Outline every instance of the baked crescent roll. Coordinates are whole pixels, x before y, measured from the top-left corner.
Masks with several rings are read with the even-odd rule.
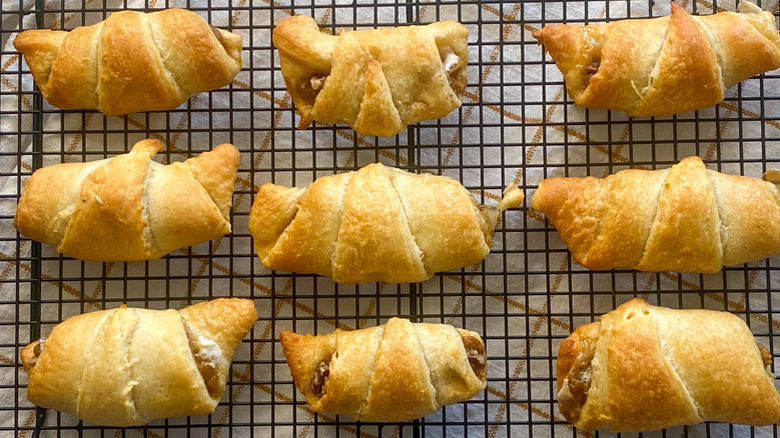
[[[758,426],[774,424],[780,420],[780,398],[774,385],[774,376],[766,370],[773,360],[770,353],[756,342],[747,325],[738,317],[727,312],[694,309],[680,310],[652,306],[640,299],[633,299],[601,317],[600,321],[582,326],[561,343],[556,366],[559,410],[576,427],[590,430],[609,429],[615,432],[641,432],[681,425],[690,425],[705,421],[725,422]]]
[[[321,177],[305,189],[285,187],[267,183],[260,187],[249,216],[249,227],[261,262],[269,269],[330,276],[338,283],[361,283],[379,281],[395,283],[420,282],[431,278],[434,273],[479,263],[489,253],[493,231],[501,209],[519,205],[523,199],[522,191],[514,185],[505,190],[505,198],[498,207],[479,206],[471,194],[458,182],[450,178],[428,174],[416,175],[375,162],[356,171]]]
[[[778,68],[780,64],[780,39],[773,14],[762,10],[752,3],[743,1],[736,12],[722,12],[707,16],[692,16],[675,2],[671,3],[671,16],[649,19],[631,19],[585,26],[559,24],[546,26],[532,34],[549,53],[564,76],[568,93],[580,107],[625,111],[630,116],[655,116],[679,113],[710,107],[721,102],[727,89],[752,76]]]
[[[404,131],[407,125],[420,121],[440,118],[445,116],[461,105],[461,96],[466,87],[468,54],[467,41],[468,29],[460,23],[444,21],[427,25],[343,32],[338,37],[321,33],[314,19],[301,15],[282,19],[273,30],[273,43],[279,52],[281,69],[287,88],[301,117],[299,128],[304,130],[313,121],[348,124],[359,134],[391,137]]]
[[[349,415],[360,421],[385,422],[409,421],[433,413],[443,406],[470,399],[486,388],[487,365],[484,342],[477,333],[443,324],[413,323],[406,319],[392,318],[385,325],[352,331],[337,330],[331,334],[314,336],[297,334],[287,330],[281,331],[281,345],[295,383],[314,412],[326,412],[341,415]]]
[[[780,194],[774,183],[750,177],[728,175],[707,169],[699,157],[691,155],[669,169],[651,171],[631,169],[618,172],[605,178],[550,178],[543,180],[532,199],[532,208],[545,214],[558,231],[577,263],[589,269],[598,270],[627,267],[642,271],[668,271],[706,273],[719,272],[723,267],[766,258],[780,253]]]
[[[142,425],[154,419],[176,416],[211,414],[222,397],[234,351],[258,318],[252,299],[217,299],[178,310],[150,310],[124,307],[82,314],[67,319],[55,327],[49,336],[25,346],[20,353],[25,370],[29,373],[27,397],[35,405],[72,414],[95,425],[122,427]]]
[[[162,165],[150,159],[164,147],[158,140],[144,140],[135,144],[129,153],[102,160],[82,163],[64,163],[38,169],[27,181],[17,207],[14,224],[21,234],[35,240],[56,246],[58,252],[80,260],[107,261],[133,261],[159,258],[173,250],[217,238],[231,231],[229,216],[234,183],[240,158],[238,150],[230,144],[224,144],[181,163]]]
[[[147,111],[160,111],[174,109],[194,94],[219,88],[230,83],[241,68],[242,36],[212,26],[196,13],[182,9],[170,9],[149,13],[122,11],[113,13],[104,21],[94,25],[77,27],[71,31],[27,30],[17,35],[13,46],[23,54],[37,85],[49,103],[61,109],[96,109],[108,116]]]

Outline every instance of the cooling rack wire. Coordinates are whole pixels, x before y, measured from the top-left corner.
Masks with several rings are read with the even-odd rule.
[[[555,403],[554,364],[559,344],[572,330],[637,295],[664,306],[729,310],[741,316],[778,363],[779,258],[773,258],[707,275],[626,271],[590,272],[574,264],[556,232],[528,205],[535,188],[546,176],[602,176],[627,168],[664,168],[689,155],[701,155],[713,170],[759,177],[766,169],[780,167],[780,78],[776,71],[751,79],[728,92],[726,101],[718,107],[671,117],[629,120],[619,114],[575,108],[565,93],[562,76],[529,34],[549,22],[600,22],[618,18],[668,15],[669,3],[645,1],[559,1],[529,2],[423,1],[155,0],[3,0],[0,106],[0,436],[37,437],[147,436],[154,437],[407,437],[430,436],[483,437],[591,437],[597,434],[573,430],[562,418]],[[495,204],[505,186],[516,180],[527,194],[526,206],[503,213],[490,255],[479,265],[441,274],[422,284],[335,285],[327,278],[267,271],[255,256],[246,219],[257,187],[264,182],[303,186],[324,175],[352,169],[377,161],[414,171],[447,175],[464,183],[482,203]],[[121,305],[163,309],[221,296],[252,297],[261,317],[236,354],[226,392],[214,415],[154,421],[145,428],[118,430],[82,425],[72,416],[36,409],[25,399],[26,375],[20,368],[18,350],[70,315]],[[131,263],[80,262],[59,256],[51,247],[20,237],[11,223],[23,182],[38,167],[63,162],[93,160],[127,151],[137,141],[149,136],[167,142],[161,159],[169,163],[227,141],[237,145],[242,156],[232,215],[234,232],[220,239],[175,252],[161,260]],[[382,27],[449,19],[469,26],[469,83],[462,108],[442,120],[422,123],[393,139],[358,137],[345,126],[318,125],[299,132],[270,39],[273,23],[292,13],[312,15],[329,30]],[[66,29],[97,22],[121,9],[153,10],[183,6],[244,37],[243,68],[229,87],[197,95],[175,111],[108,118],[94,112],[56,110],[43,100],[28,70],[10,43],[20,29],[41,28]],[[417,421],[401,424],[363,424],[328,415],[313,416],[294,387],[277,340],[281,329],[326,333],[336,328],[357,328],[379,325],[394,315],[419,321],[452,323],[484,334],[489,358],[488,388],[483,394]],[[754,428],[719,424],[705,424],[644,435],[651,436],[777,436],[777,427]],[[715,9],[735,9],[736,2],[681,1],[690,12],[709,14]],[[761,6],[778,14],[778,1],[764,1]]]

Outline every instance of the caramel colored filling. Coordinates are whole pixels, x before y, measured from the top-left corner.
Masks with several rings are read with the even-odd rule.
[[[484,344],[480,340],[473,336],[468,335],[466,336],[462,336],[462,341],[466,350],[467,356],[472,369],[477,377],[481,380],[485,379],[487,376],[487,362]]]
[[[32,356],[28,362],[28,363],[30,367],[34,367],[37,362],[38,359],[42,352],[46,338],[47,337],[41,337],[38,341],[38,342],[33,349],[33,358]]]
[[[41,353],[46,339],[45,337],[41,337],[38,343],[34,348],[33,353],[34,351],[34,356],[36,357],[40,356]]]
[[[214,363],[202,355],[200,349],[200,345],[197,341],[197,336],[188,325],[186,322],[182,321],[189,344],[196,366],[204,381],[209,395],[214,396],[218,395],[219,391],[219,377]]]
[[[223,47],[225,46],[225,42],[218,28],[214,27],[213,25],[209,24],[209,27],[212,32]]]
[[[582,408],[585,404],[587,400],[589,390],[591,385],[592,369],[591,363],[595,353],[595,348],[586,348],[575,360],[568,374],[564,384],[567,386],[569,397],[559,397],[562,412],[567,411],[571,417],[571,420],[576,420],[579,416]]]
[[[598,57],[590,64],[585,67],[585,75],[586,73],[585,80],[586,84],[588,84],[594,75],[599,71],[601,61]]]
[[[324,86],[326,80],[329,75],[313,75],[307,80],[300,81],[297,86],[298,93],[305,102],[312,106],[317,96]]]
[[[591,382],[591,376],[592,370],[590,362],[578,361],[573,368],[569,376],[568,383],[569,391],[580,406],[584,405],[587,397]]]
[[[316,368],[312,377],[310,385],[311,390],[316,396],[321,397],[323,394],[325,385],[327,382],[329,374],[329,360],[323,360]]]

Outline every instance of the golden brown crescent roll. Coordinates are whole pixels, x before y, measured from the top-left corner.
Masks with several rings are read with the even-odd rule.
[[[144,140],[135,144],[131,152],[99,161],[57,164],[39,169],[27,180],[17,208],[14,224],[20,233],[32,239],[56,246],[58,252],[77,259],[100,261],[133,261],[159,258],[173,250],[217,238],[230,232],[229,212],[231,207],[233,188],[240,158],[238,150],[230,144],[224,144],[181,163],[162,165],[150,159],[164,147],[158,140]]]
[[[637,297],[602,316],[599,321],[580,327],[561,343],[556,366],[559,410],[576,427],[590,430],[609,429],[615,432],[639,432],[709,421],[763,426],[780,421],[780,398],[774,385],[774,376],[766,370],[772,360],[768,351],[757,344],[747,325],[738,317],[727,312],[694,309],[680,310],[652,306]]]
[[[545,213],[571,251],[575,261],[588,269],[599,270],[628,267],[642,271],[667,271],[709,273],[720,271],[723,267],[766,258],[780,253],[780,194],[775,184],[750,177],[728,175],[707,169],[699,157],[691,155],[669,169],[651,171],[634,169],[624,170],[604,178],[548,178],[541,183],[532,200],[532,208]]]
[[[442,407],[472,398],[486,387],[487,366],[484,342],[477,333],[443,324],[413,323],[406,319],[392,318],[384,325],[352,331],[337,330],[331,334],[314,336],[297,334],[287,330],[280,332],[283,351],[295,383],[314,412],[324,412],[351,416],[360,421],[389,422],[409,421],[433,413]]]
[[[625,111],[630,116],[653,116],[675,114],[709,107],[723,101],[725,91],[734,85],[755,75],[778,68],[780,64],[780,39],[773,14],[762,10],[752,3],[743,1],[736,12],[723,12],[706,16],[692,16],[675,2],[671,3],[672,16],[649,19],[631,19],[585,26],[559,24],[546,26],[532,34],[549,53],[563,74],[568,92],[580,107]]]
[[[472,195],[458,182],[450,178],[428,174],[416,174],[374,163],[355,171],[322,177],[305,189],[284,187],[268,183],[260,187],[250,213],[249,226],[260,260],[269,269],[330,276],[338,283],[359,283],[382,281],[394,283],[419,282],[429,279],[434,273],[479,263],[489,253],[493,231],[501,209],[519,205],[523,199],[522,191],[515,185],[508,187],[501,205],[490,208],[478,205]]]
[[[93,424],[120,427],[146,424],[153,419],[187,415],[200,415],[212,413],[222,397],[234,351],[258,318],[252,299],[217,299],[190,306],[180,310],[150,310],[124,307],[82,314],[67,319],[55,327],[49,336],[28,345],[20,351],[24,367],[29,374],[27,399],[36,405],[72,414]]]
[[[19,33],[14,40],[14,47],[22,53],[41,92],[50,104],[63,109],[95,109],[107,115],[119,115],[136,112],[169,110],[177,107],[193,94],[219,88],[230,83],[241,68],[242,36],[212,26],[196,13],[182,9],[169,9],[150,13],[123,11],[113,13],[104,21],[94,25],[78,27],[70,31],[30,30]]]
[[[273,30],[273,44],[279,50],[281,70],[288,90],[301,117],[299,128],[304,129],[313,121],[349,124],[358,134],[390,137],[403,132],[407,125],[420,121],[440,118],[445,116],[461,105],[461,96],[466,87],[468,54],[467,41],[468,29],[460,23],[444,21],[422,26],[405,26],[396,28],[343,32],[338,36],[323,34],[312,17],[298,15],[283,19]]]

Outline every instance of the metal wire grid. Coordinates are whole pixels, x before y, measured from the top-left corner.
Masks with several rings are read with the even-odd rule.
[[[246,219],[256,187],[266,181],[303,186],[321,176],[380,161],[414,171],[438,173],[459,179],[483,201],[491,204],[510,181],[518,180],[529,198],[546,175],[601,176],[628,167],[667,167],[687,155],[698,154],[724,172],[757,176],[780,162],[778,143],[780,79],[774,72],[744,83],[719,108],[665,118],[628,120],[617,114],[568,106],[561,76],[530,36],[529,30],[553,22],[591,22],[668,13],[668,6],[632,1],[592,2],[530,2],[408,1],[304,2],[228,1],[68,3],[18,1],[2,3],[2,86],[0,96],[2,173],[0,249],[0,436],[366,436],[569,436],[590,434],[572,431],[557,411],[554,394],[554,357],[561,340],[576,326],[591,321],[636,294],[668,307],[725,308],[744,317],[757,337],[778,358],[774,337],[779,279],[777,258],[732,268],[713,275],[644,274],[631,271],[590,272],[575,265],[554,230],[536,213],[525,209],[505,213],[494,238],[493,251],[481,265],[441,274],[426,283],[409,285],[335,285],[327,278],[266,271],[254,256]],[[179,307],[185,303],[226,295],[254,298],[261,318],[237,353],[224,401],[213,415],[156,421],[145,428],[116,431],[81,424],[73,417],[34,409],[24,398],[26,378],[17,361],[19,349],[70,315],[124,304],[153,308]],[[162,159],[172,162],[227,141],[242,151],[230,236],[146,263],[82,263],[58,256],[51,248],[20,237],[12,226],[13,210],[25,178],[42,165],[101,158],[128,150],[136,140],[155,135],[170,144]],[[462,109],[439,121],[421,123],[395,139],[357,137],[347,128],[318,125],[299,132],[270,41],[272,25],[290,12],[312,15],[332,31],[454,19],[470,27],[469,85]],[[125,7],[149,10],[176,6],[194,9],[216,26],[230,28],[244,37],[244,68],[229,88],[199,95],[174,111],[109,119],[92,112],[56,110],[44,101],[8,42],[16,32],[5,25],[14,19],[20,28],[70,27],[94,23]],[[490,363],[488,391],[478,397],[413,423],[383,425],[354,423],[348,418],[311,415],[293,385],[276,340],[281,329],[326,333],[337,327],[371,327],[399,314],[417,321],[446,322],[484,334]],[[663,436],[777,436],[777,428],[701,425],[662,432]],[[689,10],[704,13],[734,4],[687,4]]]

